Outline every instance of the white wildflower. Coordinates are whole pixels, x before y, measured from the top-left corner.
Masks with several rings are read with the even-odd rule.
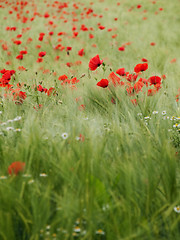
[[[14,121],[10,119],[6,121],[8,122],[6,123],[12,123]]]
[[[178,207],[174,207],[174,211],[178,213],[180,213],[180,206],[176,206]]]
[[[34,179],[32,179],[28,181],[28,184],[31,184],[35,182]]]
[[[97,235],[105,235],[105,233],[102,229],[98,229],[96,232]]]
[[[10,131],[15,129],[12,127],[8,127],[7,126],[6,131]]]
[[[49,176],[45,173],[40,173],[39,177],[40,176],[41,177],[45,177]]]
[[[13,130],[16,132],[20,132],[22,130],[18,128]]]
[[[64,139],[64,140],[68,138],[68,133],[62,133],[61,137]]]
[[[74,232],[78,233],[82,231],[81,230],[80,227],[76,226],[74,229]]]
[[[17,116],[17,117],[12,120],[14,121],[18,121],[22,119],[22,117],[21,116]]]
[[[2,180],[7,179],[7,176],[0,176],[0,180]]]

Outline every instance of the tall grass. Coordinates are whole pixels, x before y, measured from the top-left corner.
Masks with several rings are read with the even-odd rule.
[[[178,240],[180,236],[180,215],[173,209],[180,204],[180,163],[179,159],[180,143],[178,128],[173,125],[179,124],[180,109],[174,97],[178,94],[179,80],[179,22],[179,1],[157,1],[155,5],[150,1],[121,1],[119,7],[115,1],[97,1],[92,5],[87,1],[70,1],[67,11],[67,23],[57,19],[38,17],[24,24],[20,21],[16,21],[16,13],[8,14],[15,2],[11,1],[9,5],[2,1],[4,9],[0,8],[1,35],[2,43],[7,42],[11,56],[7,57],[7,51],[1,51],[1,68],[17,70],[10,82],[16,88],[17,83],[23,84],[21,91],[26,91],[27,97],[22,104],[15,104],[11,96],[4,97],[9,92],[0,87],[0,174],[0,240],[61,240],[65,239],[98,240],[130,239],[145,240]],[[144,57],[148,59],[149,69],[140,76],[147,78],[154,75],[166,75],[161,88],[154,96],[148,96],[142,90],[137,99],[137,105],[133,105],[129,96],[123,87],[114,87],[112,83],[106,88],[96,87],[97,82],[103,78],[108,78],[109,74],[121,67],[125,67],[126,71],[133,72],[134,67]],[[47,12],[51,15],[58,15],[56,9],[52,8],[53,1],[34,1],[40,14]],[[89,32],[79,32],[79,38],[69,38],[73,24],[79,29],[82,24],[93,28],[94,39],[88,39]],[[58,26],[53,30],[56,36],[47,43],[38,41],[39,32],[46,32],[46,37],[51,29],[47,24],[52,19]],[[11,177],[8,173],[8,166],[15,161],[25,162],[25,171]],[[93,73],[88,68],[89,59],[98,54],[104,59],[105,67],[101,66]],[[65,31],[67,36],[62,37],[62,45],[73,47],[69,54],[65,51],[55,51],[52,46],[57,45],[57,33],[61,31]],[[62,85],[58,78],[62,74],[80,79],[75,89]],[[93,8],[95,14],[103,15],[103,18],[95,17],[79,19],[84,7]],[[14,45],[10,39],[16,37],[25,26],[32,28],[23,34],[21,46]],[[39,83],[45,88],[55,87],[55,92],[49,96],[36,90]],[[78,5],[77,14],[78,22],[72,22],[73,2]],[[27,46],[28,52],[20,63],[15,57]],[[43,63],[36,63],[39,51],[47,51]],[[81,60],[82,64],[68,68],[65,63]],[[122,52],[118,51],[118,47],[127,42],[133,42]],[[83,46],[86,56],[80,57],[76,54]],[[7,26],[17,26],[17,32],[5,30]],[[107,27],[105,31],[98,30],[97,26],[98,22]],[[26,9],[33,13],[31,1]],[[32,43],[25,44],[29,36],[33,39]],[[23,65],[27,71],[19,71],[18,67]],[[58,54],[61,58],[57,63],[54,59]],[[12,127],[21,131],[10,130],[6,127]],[[112,33],[107,32],[107,28],[113,28]],[[43,73],[43,69],[49,69],[49,73]],[[42,45],[41,49],[36,49],[37,44]],[[137,8],[137,4],[142,4],[142,9]],[[112,34],[117,34],[117,38],[111,38]],[[174,58],[178,60],[173,63],[169,62]],[[156,46],[151,46],[150,42],[155,42]],[[6,65],[6,61],[11,61],[10,65]],[[119,21],[113,21],[116,16]],[[20,117],[14,121],[7,121]],[[2,19],[7,15],[7,20]],[[91,46],[96,43],[96,48]],[[164,11],[158,11],[162,7]],[[147,16],[147,20],[141,19]],[[50,7],[45,6],[49,3]],[[128,11],[133,6],[132,10]]]

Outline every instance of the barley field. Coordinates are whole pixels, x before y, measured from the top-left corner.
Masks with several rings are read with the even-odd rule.
[[[81,0],[63,1],[39,0],[0,0],[0,207],[0,240],[176,240],[180,239],[180,70],[180,0],[99,0],[95,1]]]

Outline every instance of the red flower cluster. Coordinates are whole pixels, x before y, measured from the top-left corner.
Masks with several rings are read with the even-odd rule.
[[[16,175],[16,176],[24,171],[25,165],[25,163],[23,162],[15,161],[17,162],[13,162],[8,168],[8,171],[9,175]]]
[[[8,86],[10,81],[13,74],[15,74],[15,71],[13,70],[8,70],[4,69],[0,71],[0,73],[2,73],[3,74],[1,78],[0,79],[0,87],[7,87]]]
[[[148,64],[147,63],[143,63],[141,64],[137,64],[134,69],[134,72],[138,73],[141,72],[146,71],[148,68]]]
[[[71,79],[67,79],[69,78],[65,75],[60,75],[62,76],[58,76],[60,77],[57,79],[61,81],[61,85],[66,85],[67,84],[72,86],[77,83],[81,81],[79,80],[75,77]]]
[[[143,59],[145,63],[137,64],[134,68],[135,75],[134,73],[132,74],[128,72],[125,72],[125,68],[120,68],[115,72],[122,77],[126,81],[122,81],[114,72],[109,73],[108,79],[101,79],[96,85],[100,87],[104,88],[108,87],[111,82],[114,87],[120,86],[124,86],[126,92],[129,97],[134,96],[138,94],[142,91],[143,87],[153,86],[155,87],[151,89],[147,89],[145,93],[148,95],[146,96],[152,96],[158,92],[161,87],[161,78],[158,76],[151,76],[151,77],[147,79],[143,78],[138,79],[140,72],[145,72],[148,68],[148,64],[146,59]],[[96,56],[90,60],[89,66],[91,70],[95,70],[101,63],[98,55]],[[137,99],[131,99],[131,101],[134,105],[138,105]],[[111,101],[115,105],[116,101],[112,96]]]

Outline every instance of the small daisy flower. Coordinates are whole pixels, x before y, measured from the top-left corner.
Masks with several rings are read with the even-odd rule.
[[[2,111],[0,111],[0,114],[2,114]]]
[[[2,180],[7,179],[7,176],[0,176],[0,180]]]
[[[166,111],[164,111],[166,110],[162,111],[162,115],[166,115]]]
[[[102,229],[98,229],[96,232],[97,235],[105,235],[105,233]]]
[[[174,211],[178,213],[180,213],[180,206],[176,206],[178,207],[174,207]]]
[[[29,174],[23,174],[22,176],[26,178],[30,178],[32,176]]]
[[[48,175],[44,173],[40,173],[40,175],[38,176],[43,177],[47,177]]]
[[[87,231],[85,230],[83,230],[81,234],[82,236],[86,235]]]
[[[12,120],[14,121],[18,121],[22,119],[22,117],[21,116],[17,116],[17,117]]]
[[[164,115],[163,120],[165,120],[169,119],[169,116],[165,116]]]
[[[21,132],[21,129],[17,128],[18,129],[14,129],[15,132]]]
[[[46,226],[46,230],[48,230],[52,227],[49,225],[48,225]]]
[[[173,115],[170,119],[172,122],[172,120],[176,120],[177,118],[174,116]]]
[[[75,224],[79,225],[80,223],[80,219],[78,218],[75,223]]]
[[[79,234],[75,232],[73,232],[72,235],[74,237],[78,237]]]
[[[109,205],[107,204],[105,205],[103,205],[102,210],[105,211],[109,209]]]
[[[74,229],[74,232],[78,233],[82,232],[81,231],[80,227],[76,226]]]
[[[28,181],[28,184],[31,184],[35,182],[32,178],[31,180]]]
[[[153,111],[152,113],[154,114],[158,114],[158,111]]]
[[[6,130],[9,131],[14,130],[14,128],[12,127],[7,127]]]
[[[7,124],[8,123],[5,122],[1,123],[2,126],[7,125]]]
[[[147,116],[143,118],[145,119],[144,120],[152,119],[148,116]]]
[[[7,120],[7,123],[11,123],[15,120],[8,119],[10,120]]]
[[[64,139],[64,140],[68,138],[68,133],[62,133],[61,137]]]

